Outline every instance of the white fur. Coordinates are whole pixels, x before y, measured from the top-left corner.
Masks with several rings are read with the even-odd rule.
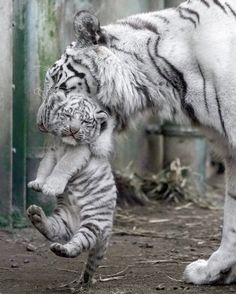
[[[209,284],[219,282],[225,283],[236,282],[236,133],[236,60],[235,56],[236,48],[236,18],[230,7],[236,12],[236,5],[235,0],[206,1],[210,7],[199,0],[185,1],[178,9],[170,9],[157,13],[148,13],[129,17],[125,21],[103,27],[107,35],[113,37],[107,45],[95,45],[88,48],[71,47],[66,52],[78,61],[82,60],[82,64],[75,63],[76,69],[85,73],[93,95],[102,103],[113,111],[122,121],[127,121],[131,116],[148,108],[155,109],[159,118],[163,119],[174,120],[179,123],[193,123],[200,128],[217,148],[225,159],[226,169],[226,195],[223,234],[220,247],[207,261],[199,260],[191,264],[186,268],[184,276],[187,282],[198,284]],[[153,105],[149,105],[144,91],[140,90],[140,85],[145,86],[148,91],[148,95]],[[176,73],[174,69],[181,73],[186,85],[186,94],[183,91],[180,74]],[[192,18],[193,22],[180,17],[179,8],[185,16]],[[198,22],[197,16],[187,12],[189,8],[196,11],[200,18]],[[177,88],[172,84],[177,77]],[[124,22],[131,22],[133,27],[125,24]],[[152,28],[156,28],[158,33],[153,32]],[[97,92],[97,83],[101,85]],[[208,109],[205,104],[206,97]],[[84,87],[82,91],[87,92]],[[72,57],[70,61],[73,64]]]

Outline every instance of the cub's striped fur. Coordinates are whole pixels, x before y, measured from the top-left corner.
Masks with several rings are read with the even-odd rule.
[[[175,9],[169,9],[161,11],[134,15],[110,25],[101,27],[96,17],[85,11],[80,12],[75,16],[74,24],[76,40],[66,50],[60,59],[48,70],[46,79],[43,103],[47,105],[49,93],[85,93],[106,106],[116,118],[116,128],[124,128],[131,116],[146,109],[153,109],[160,119],[174,120],[179,123],[191,123],[200,128],[225,159],[226,171],[226,197],[222,241],[218,250],[207,260],[198,260],[187,267],[185,273],[185,280],[196,284],[229,283],[236,281],[236,133],[236,6],[235,0],[188,0]]]
[[[41,162],[38,171],[36,180],[28,184],[29,187],[42,192],[50,196],[57,196],[57,206],[51,217],[46,217],[43,211],[40,207],[33,205],[28,208],[28,216],[35,227],[49,240],[58,243],[53,243],[50,248],[55,254],[65,257],[76,257],[84,251],[89,250],[88,260],[81,282],[86,283],[90,282],[94,272],[104,255],[112,229],[113,217],[116,201],[116,189],[110,165],[108,159],[109,153],[112,149],[113,119],[93,101],[78,95],[70,95],[70,103],[60,105],[60,107],[54,107],[59,98],[55,94],[51,98],[50,111],[54,113],[53,124],[44,126],[44,130],[50,131],[54,126],[54,134],[62,136],[62,142],[58,142],[55,146],[50,148]],[[48,109],[41,110],[47,116]],[[64,241],[68,242],[63,245],[59,242]]]

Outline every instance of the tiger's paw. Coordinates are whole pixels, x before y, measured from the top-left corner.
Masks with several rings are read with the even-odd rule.
[[[48,196],[52,196],[54,197],[64,193],[65,187],[67,183],[64,179],[56,178],[55,177],[51,178],[49,177],[45,184],[43,185],[42,190],[43,194],[47,195]]]
[[[41,233],[45,235],[47,233],[48,229],[47,218],[42,208],[36,205],[31,205],[27,210],[27,214],[31,222]]]
[[[43,182],[36,179],[37,180],[31,181],[27,184],[27,187],[34,190],[34,191],[41,192],[42,190],[43,184],[44,184]]]
[[[208,284],[209,282],[209,277],[207,271],[207,261],[202,259],[197,260],[189,264],[186,268],[184,272],[184,280],[188,283],[192,283],[198,285],[204,284]]]
[[[196,285],[213,284],[227,284],[234,283],[236,280],[236,265],[231,266],[227,267],[221,263],[216,263],[212,264],[205,260],[200,259],[198,260],[193,262],[187,266],[184,272],[184,279],[187,283],[191,283]]]

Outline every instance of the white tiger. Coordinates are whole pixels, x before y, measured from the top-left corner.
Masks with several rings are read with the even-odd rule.
[[[179,123],[191,123],[200,128],[225,159],[226,171],[226,195],[222,241],[217,251],[212,254],[208,260],[198,260],[187,266],[184,275],[185,281],[197,284],[210,284],[219,282],[227,284],[236,281],[236,124],[236,0],[188,0],[175,9],[169,9],[158,12],[145,13],[128,17],[113,24],[101,27],[96,17],[85,11],[80,12],[75,16],[74,25],[76,41],[69,46],[61,57],[47,72],[43,104],[47,104],[48,93],[69,92],[84,93],[98,100],[116,116],[117,122],[116,129],[124,127],[132,116],[147,109],[155,110],[160,119],[173,120]]]
[[[113,217],[116,201],[116,189],[110,165],[108,159],[109,154],[112,149],[112,143],[113,119],[92,100],[78,95],[68,95],[69,102],[65,103],[66,99],[61,101],[59,96],[52,95],[48,104],[49,108],[40,110],[47,116],[49,112],[54,114],[54,118],[50,121],[50,125],[45,125],[43,130],[49,132],[53,129],[54,135],[62,137],[61,141],[56,142],[55,146],[50,148],[42,160],[39,167],[36,180],[30,182],[27,186],[50,196],[57,196],[57,206],[51,217],[46,217],[41,207],[33,205],[28,208],[27,213],[33,225],[49,240],[55,242],[66,241],[67,244],[53,243],[50,248],[55,254],[65,257],[76,257],[84,251],[89,250],[88,260],[83,274],[79,283],[90,283],[94,273],[104,255],[112,229]]]

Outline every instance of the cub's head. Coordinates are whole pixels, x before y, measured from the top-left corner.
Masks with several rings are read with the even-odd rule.
[[[109,116],[107,112],[102,109],[96,102],[91,99],[78,94],[68,94],[67,96],[56,94],[54,94],[49,96],[47,104],[40,107],[38,114],[38,124],[41,131],[49,132],[59,137],[61,137],[63,142],[71,145],[82,144],[87,144],[95,142],[102,132],[106,129]]]

